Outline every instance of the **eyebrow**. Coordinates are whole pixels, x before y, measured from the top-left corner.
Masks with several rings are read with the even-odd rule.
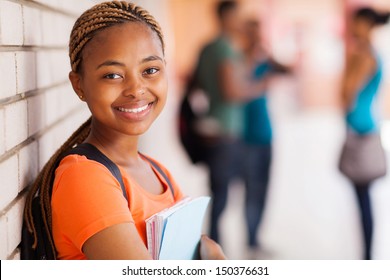
[[[108,60],[100,64],[95,68],[98,69],[105,66],[116,66],[125,67],[125,64],[121,62],[113,60]],[[163,59],[161,57],[154,55],[147,57],[141,60],[141,63],[144,63],[152,61],[157,61],[155,60],[163,61]]]
[[[162,61],[164,60],[159,56],[155,55],[152,55],[143,59],[142,60],[141,62],[143,63],[157,60]]]
[[[98,69],[105,66],[118,66],[125,67],[125,64],[114,60],[110,60],[106,61],[100,64],[95,68]]]

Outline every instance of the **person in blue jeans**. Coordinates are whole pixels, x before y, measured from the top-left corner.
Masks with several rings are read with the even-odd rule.
[[[244,105],[243,139],[244,145],[244,167],[243,175],[246,187],[245,204],[245,214],[248,236],[248,245],[251,253],[256,254],[259,249],[258,238],[258,231],[264,207],[270,176],[270,171],[272,155],[272,128],[268,106],[267,88],[265,87],[258,97],[250,101]],[[289,72],[288,67],[282,65],[270,58],[262,47],[261,33],[260,28],[260,22],[255,19],[248,19],[244,25],[244,46],[248,68],[251,69],[251,79],[257,81],[264,80],[266,83],[271,74]],[[250,257],[258,257],[255,255]]]
[[[371,39],[372,30],[377,26],[385,24],[389,19],[389,13],[380,13],[370,8],[363,7],[354,12],[350,25],[350,30],[351,40],[347,50],[346,68],[345,69],[342,94],[347,126],[349,131],[361,135],[379,132],[378,122],[374,116],[374,104],[375,98],[379,91],[383,74],[382,64],[380,58],[372,46]],[[371,253],[373,230],[374,225],[369,191],[372,182],[364,184],[353,183],[358,202],[364,236],[364,259],[371,259]]]
[[[243,109],[244,103],[257,97],[265,86],[263,82],[250,81],[247,77],[240,41],[242,23],[240,19],[239,1],[225,0],[217,2],[216,9],[216,14],[220,27],[220,33],[204,46],[199,55],[193,78],[197,87],[203,90],[209,102],[209,109],[203,118],[212,121],[213,127],[208,135],[210,142],[206,152],[206,164],[209,169],[209,179],[212,198],[210,226],[210,237],[218,242],[220,238],[219,225],[220,218],[226,206],[229,186],[232,181],[240,175],[243,163],[242,141]]]
[[[244,108],[244,131],[243,136],[245,160],[243,175],[246,188],[245,201],[245,216],[247,225],[248,237],[248,244],[250,248],[254,249],[258,248],[257,233],[265,203],[266,193],[269,181],[271,161],[272,149],[271,145],[272,141],[272,129],[268,109],[268,102],[266,94],[263,96],[247,104]],[[255,75],[255,78],[260,79],[263,74]],[[259,67],[265,66],[266,62]]]

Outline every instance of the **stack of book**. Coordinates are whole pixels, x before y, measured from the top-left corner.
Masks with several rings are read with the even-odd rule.
[[[171,207],[163,210],[153,215],[146,220],[147,241],[149,253],[156,260],[188,260],[198,258],[198,247],[202,231],[204,216],[211,197],[204,197],[192,198],[186,197]]]

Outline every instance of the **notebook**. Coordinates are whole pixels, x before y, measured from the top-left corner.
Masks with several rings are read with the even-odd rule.
[[[208,205],[210,201],[210,197],[203,196],[195,198],[186,197],[171,207],[163,210],[153,215],[146,220],[147,241],[149,253],[156,260],[189,260],[198,258],[198,249],[205,213]]]

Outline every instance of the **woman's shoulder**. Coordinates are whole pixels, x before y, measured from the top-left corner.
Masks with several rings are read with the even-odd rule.
[[[83,155],[71,154],[73,155],[68,155],[63,158],[60,162],[56,170],[56,176],[58,174],[57,173],[70,172],[81,172],[85,175],[89,175],[91,173],[90,172],[94,173],[96,171],[101,172],[101,171],[106,169],[106,174],[110,174],[109,170],[103,165],[100,163],[94,160],[89,159],[85,156]],[[89,171],[91,171],[89,172],[85,173],[83,172]]]
[[[59,183],[68,185],[70,184],[74,186],[88,182],[90,184],[93,182],[105,183],[117,185],[117,181],[108,169],[102,164],[96,161],[88,159],[86,156],[78,155],[68,155],[61,160],[55,172],[54,189],[56,189],[56,187]]]

